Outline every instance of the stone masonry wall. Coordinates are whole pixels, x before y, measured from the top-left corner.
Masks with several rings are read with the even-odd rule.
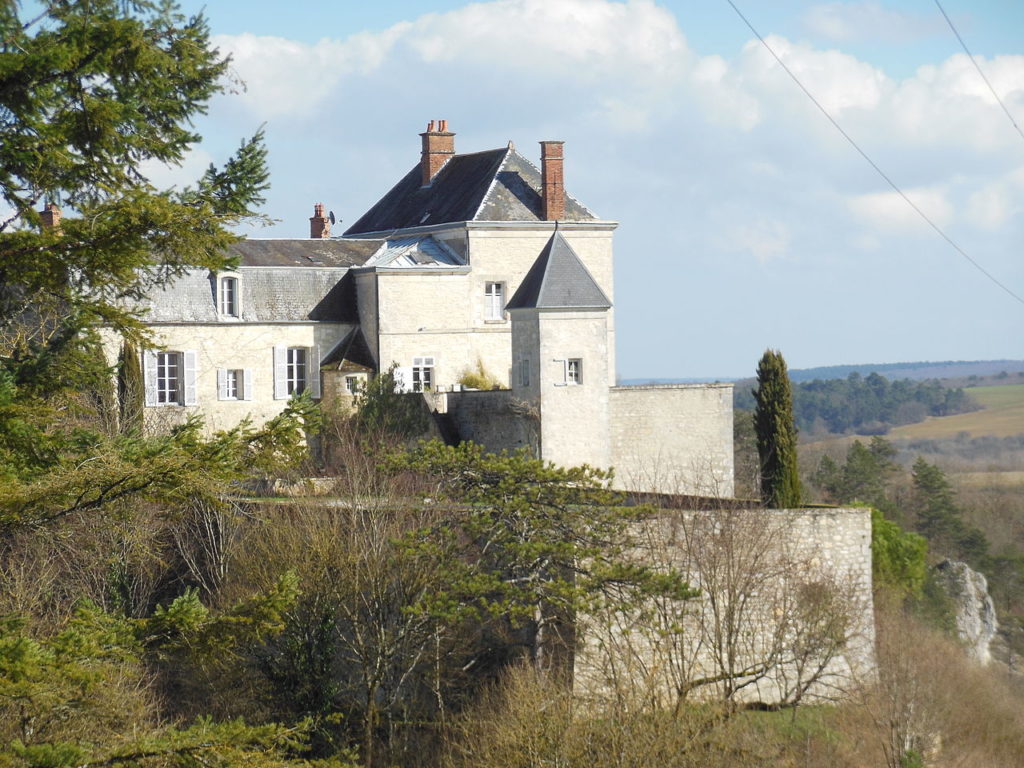
[[[632,613],[598,613],[580,618],[574,666],[576,692],[583,697],[598,697],[625,690],[672,704],[685,699],[729,698],[738,701],[772,704],[802,700],[834,700],[874,673],[874,640],[871,564],[871,521],[869,509],[843,509],[669,511],[635,526],[634,558],[658,567],[679,569],[701,594],[689,601],[654,600]]]
[[[434,396],[436,409],[442,412],[446,409],[450,419],[462,441],[471,441],[485,447],[488,451],[497,453],[503,450],[514,451],[525,447],[536,453],[539,436],[539,423],[531,415],[532,409],[529,404],[517,401],[509,390],[492,390],[443,393]]]
[[[609,395],[612,462],[616,475],[616,486],[621,489],[727,498],[734,493],[732,384],[696,384],[692,385],[656,385],[611,388]]]

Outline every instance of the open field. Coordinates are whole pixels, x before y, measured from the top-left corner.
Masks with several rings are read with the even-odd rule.
[[[1024,384],[967,388],[966,392],[985,407],[981,411],[944,417],[934,417],[919,423],[893,428],[885,438],[892,440],[907,439],[928,439],[939,440],[955,438],[959,434],[965,432],[971,437],[1010,437],[1024,433]]]

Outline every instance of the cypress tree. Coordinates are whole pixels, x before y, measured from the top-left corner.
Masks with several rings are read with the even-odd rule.
[[[121,347],[118,363],[118,393],[120,425],[122,433],[140,433],[142,429],[144,401],[144,385],[138,349],[132,344],[126,341]]]
[[[797,462],[796,431],[793,415],[791,387],[786,364],[780,352],[773,350],[766,350],[759,363],[757,373],[757,387],[753,392],[756,403],[754,418],[761,473],[761,492],[763,504],[770,508],[795,508],[801,505],[801,493]]]

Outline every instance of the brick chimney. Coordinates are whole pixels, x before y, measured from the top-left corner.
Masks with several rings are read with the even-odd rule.
[[[564,141],[541,141],[542,201],[542,219],[556,221],[564,218],[565,210],[565,197],[563,171]]]
[[[310,218],[310,238],[315,239],[324,239],[330,237],[330,230],[331,224],[329,219],[325,214],[325,207],[323,203],[317,203],[314,207],[314,216]]]
[[[421,160],[422,182],[423,187],[429,186],[432,180],[441,168],[455,153],[454,142],[455,133],[448,131],[447,120],[440,120],[436,122],[431,119],[425,132],[420,134],[422,138],[422,151]]]
[[[60,207],[53,203],[48,203],[40,213],[42,227],[47,230],[55,230],[59,232],[62,213]]]

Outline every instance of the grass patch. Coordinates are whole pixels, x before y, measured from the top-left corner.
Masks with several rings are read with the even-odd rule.
[[[927,439],[938,440],[954,438],[961,433],[966,433],[971,437],[991,436],[1001,438],[1024,434],[1024,385],[1007,385],[1003,386],[969,388],[965,391],[983,406],[983,410],[953,416],[930,418],[923,422],[893,428],[886,439]]]

